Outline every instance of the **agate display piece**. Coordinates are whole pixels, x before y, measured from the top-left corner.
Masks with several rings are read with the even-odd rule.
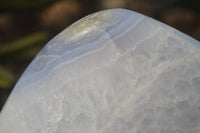
[[[3,109],[0,115],[0,133],[200,133],[200,43],[188,36],[164,24],[135,12],[123,9],[111,9],[92,14],[84,18],[73,24],[50,41],[39,53],[28,67],[14,88]]]

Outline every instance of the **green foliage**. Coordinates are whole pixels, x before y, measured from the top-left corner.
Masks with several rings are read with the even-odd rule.
[[[48,36],[46,32],[37,32],[19,39],[18,39],[15,41],[9,44],[2,44],[0,47],[0,59],[1,57],[10,56],[17,53],[18,52],[22,51],[23,50],[27,50],[27,48],[29,48],[38,44],[42,44],[42,42],[46,41]]]
[[[2,88],[6,88],[10,87],[10,86],[13,81],[14,76],[12,72],[8,69],[4,68],[5,67],[0,66],[0,87]]]

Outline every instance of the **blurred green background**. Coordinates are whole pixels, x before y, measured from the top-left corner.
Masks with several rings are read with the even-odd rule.
[[[111,8],[124,8],[136,11],[140,13],[144,14],[174,27],[200,41],[200,0],[0,0],[0,111],[12,89],[23,72],[28,65],[34,57],[47,42],[53,37],[65,28],[77,20],[91,13],[101,10]]]

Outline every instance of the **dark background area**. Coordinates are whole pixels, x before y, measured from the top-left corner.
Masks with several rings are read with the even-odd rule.
[[[102,10],[112,8],[124,8],[139,12],[169,25],[189,35],[198,40],[200,40],[200,0],[0,0],[0,111],[12,89],[23,72],[28,65],[34,57],[45,44],[53,37],[65,28],[74,22],[83,17],[91,13]]]

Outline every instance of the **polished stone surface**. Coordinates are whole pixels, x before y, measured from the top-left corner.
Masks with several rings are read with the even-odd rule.
[[[132,11],[121,9],[113,9],[99,12],[88,16],[73,24],[54,38],[45,46],[28,67],[16,85],[0,115],[0,133],[200,133],[200,43],[188,36],[164,24]]]

